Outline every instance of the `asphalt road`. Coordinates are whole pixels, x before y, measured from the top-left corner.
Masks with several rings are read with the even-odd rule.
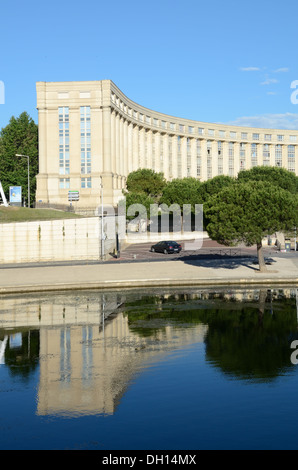
[[[187,262],[198,260],[232,260],[237,258],[246,257],[254,258],[254,262],[257,263],[257,251],[256,246],[248,247],[243,245],[235,247],[227,247],[220,245],[216,242],[209,239],[204,239],[203,244],[199,249],[192,245],[193,240],[175,240],[182,245],[182,250],[180,253],[168,254],[153,252],[149,251],[153,243],[138,243],[121,246],[120,255],[118,259],[111,254],[105,261],[97,260],[77,260],[46,262],[19,263],[13,263],[1,265],[0,269],[6,269],[48,266],[69,266],[90,265],[107,264],[136,263],[144,261],[153,262],[159,262],[179,260]],[[287,259],[291,259],[298,268],[298,251],[284,252],[279,252],[275,246],[265,246],[263,248],[266,261],[270,261],[271,257],[275,257]]]
[[[243,245],[236,247],[228,247],[220,245],[216,242],[209,239],[204,239],[202,247],[198,249],[194,246],[193,248],[191,241],[187,241],[175,240],[182,245],[182,250],[178,255],[177,253],[169,254],[151,252],[150,249],[153,243],[145,243],[126,245],[120,251],[120,258],[115,261],[148,260],[160,260],[164,261],[168,260],[179,259],[186,257],[236,257],[245,257],[249,256],[253,257],[257,257],[257,251],[256,246],[251,247],[247,247]],[[279,252],[275,246],[263,246],[266,259],[272,256],[291,257],[298,258],[298,252],[293,251],[285,253]]]

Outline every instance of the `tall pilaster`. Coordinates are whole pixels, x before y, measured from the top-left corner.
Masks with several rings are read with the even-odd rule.
[[[205,139],[201,141],[201,181],[206,181],[207,179],[207,142]]]

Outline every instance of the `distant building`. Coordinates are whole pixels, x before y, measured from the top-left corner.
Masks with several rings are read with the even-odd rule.
[[[104,204],[116,205],[121,196],[129,173],[140,168],[150,168],[158,172],[163,172],[167,180],[192,176],[203,181],[221,174],[236,176],[240,170],[259,165],[280,166],[298,174],[297,147],[298,131],[251,128],[207,123],[177,118],[147,109],[129,99],[109,80],[79,82],[37,82],[37,105],[39,116],[39,174],[37,178],[37,203],[68,204],[68,190],[79,191],[80,199],[75,204],[79,207],[96,208],[100,203],[101,185],[103,185]]]

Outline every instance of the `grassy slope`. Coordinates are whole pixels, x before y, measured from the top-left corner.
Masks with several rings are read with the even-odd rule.
[[[67,212],[51,209],[35,209],[20,207],[8,207],[0,206],[0,223],[23,222],[29,221],[44,220],[62,219],[71,218],[77,218],[81,216],[73,213]]]

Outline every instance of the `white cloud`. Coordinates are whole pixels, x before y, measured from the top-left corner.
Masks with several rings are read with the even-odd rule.
[[[260,71],[260,68],[256,67],[243,67],[239,69],[242,71]]]
[[[270,91],[271,92],[267,92],[267,95],[275,95],[278,93],[274,92]]]
[[[235,120],[230,122],[226,122],[225,124],[236,126],[252,127],[270,129],[279,129],[298,130],[298,114],[290,113],[285,113],[283,114],[267,114],[255,116],[240,117]]]
[[[284,73],[289,71],[289,68],[285,67],[277,69],[273,72],[276,73]]]
[[[268,78],[263,82],[262,81],[261,85],[268,85],[278,83],[278,80],[276,79],[272,79]]]

